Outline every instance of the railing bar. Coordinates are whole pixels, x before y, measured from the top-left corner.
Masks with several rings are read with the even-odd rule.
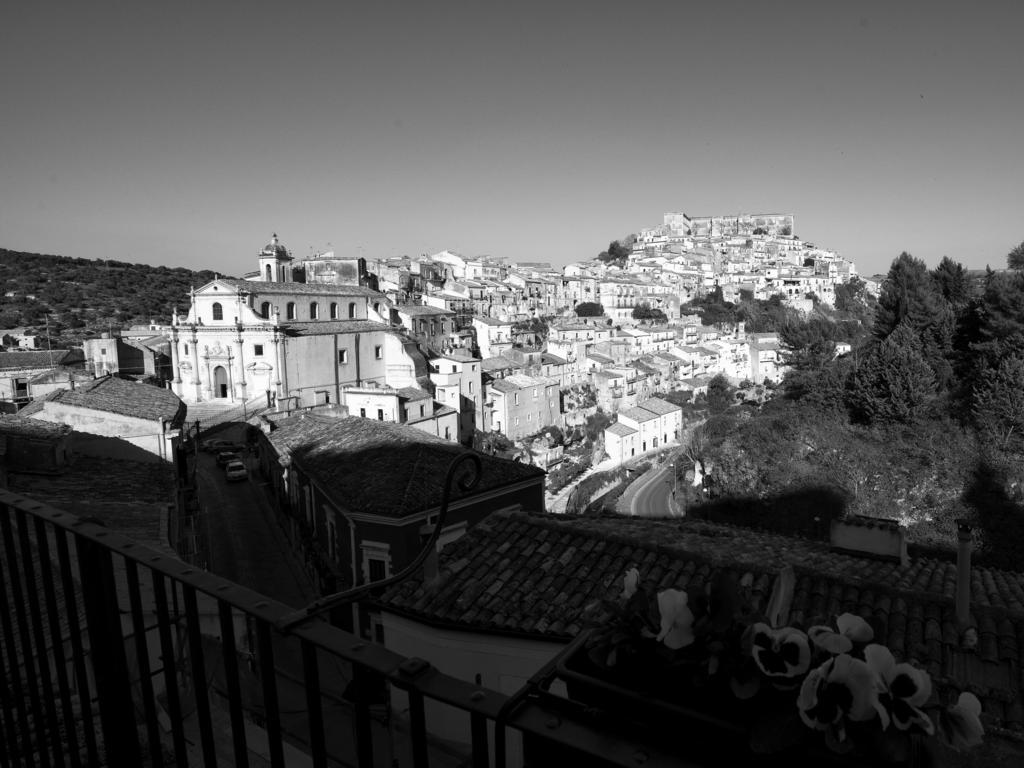
[[[208,692],[208,682],[206,671],[195,589],[183,585],[183,594],[189,641],[193,692],[194,696],[204,763],[209,768],[216,768],[217,762]]]
[[[68,741],[70,762],[74,768],[80,768],[81,762],[76,724],[71,704],[70,688],[63,649],[64,641],[61,633],[47,529],[42,518],[36,517],[34,522],[37,544],[40,554],[40,569],[48,618],[63,718]]]
[[[155,695],[152,682],[152,672],[149,662],[149,652],[139,586],[139,574],[137,564],[128,558],[125,562],[133,630],[133,638],[139,672],[139,681],[147,732],[150,756],[155,766],[162,766],[163,760],[162,740],[155,705]]]
[[[472,750],[472,765],[476,768],[489,768],[488,738],[487,731],[487,720],[484,715],[474,711],[470,712],[471,728]]]
[[[256,619],[257,651],[259,662],[264,701],[264,715],[272,768],[284,768],[284,760],[278,696],[270,630],[270,625],[265,621]]]
[[[25,598],[17,565],[19,558],[15,548],[11,524],[9,515],[2,515],[0,519],[5,547],[10,565],[8,571],[21,645],[21,655],[26,675],[26,683],[36,730],[36,741],[43,745],[40,752],[41,764],[45,767],[49,766],[48,749],[44,746],[48,740],[43,732],[43,715],[36,675],[35,662],[25,608]],[[27,717],[23,721],[23,734],[26,738],[27,753],[31,754],[33,738]]]
[[[304,686],[306,694],[306,698],[309,728],[309,744],[314,768],[327,768],[327,754],[323,718],[317,654],[316,649],[308,640],[301,640],[301,648],[304,671]]]
[[[72,647],[72,657],[79,694],[80,706],[89,765],[99,764],[89,682],[81,639],[83,635],[78,613],[78,607],[66,533],[63,529],[55,528],[54,535],[57,548],[65,606],[67,611],[68,629]]]
[[[124,643],[117,588],[113,567],[113,551],[101,543],[76,537],[76,548],[88,629],[91,663],[94,675],[107,764],[111,768],[134,768],[140,764],[141,756],[135,724],[135,711]]]
[[[42,749],[44,766],[50,762],[49,752],[52,746],[54,764],[63,768],[65,762],[59,744],[60,723],[55,704],[54,683],[51,675],[46,635],[44,630],[39,598],[39,586],[36,578],[32,546],[30,541],[28,519],[24,511],[19,509],[16,514],[19,541],[21,546],[25,584],[25,591],[28,597],[29,613],[38,656],[42,698],[49,730],[49,737],[46,744]],[[40,561],[44,558],[44,553],[41,549],[38,554]],[[56,655],[56,646],[52,652]]]
[[[248,768],[249,765],[243,714],[234,629],[234,625],[231,605],[222,600],[218,600],[224,666],[233,741],[236,768]]]
[[[7,667],[10,671],[10,683],[0,686],[4,711],[4,725],[7,736],[5,740],[16,753],[18,749],[18,738],[20,734],[15,723],[20,722],[24,728],[28,721],[25,705],[25,694],[21,682],[20,666],[17,656],[6,584],[7,580],[4,575],[5,567],[0,562],[0,627],[2,627],[3,646],[7,660]],[[26,737],[22,746],[25,753],[29,753],[31,740]],[[13,568],[16,561],[9,556],[3,561]]]
[[[373,766],[373,754],[372,731],[369,704],[367,700],[367,694],[369,690],[369,670],[365,667],[357,663],[353,667],[353,687],[357,694],[355,705],[355,718],[357,757],[358,766]]]
[[[166,589],[163,575],[155,570],[151,572],[159,628],[158,628],[164,672],[165,688],[171,726],[175,761],[179,768],[187,768],[188,761],[178,685],[175,655],[175,648],[171,632],[171,625],[168,609]]]
[[[417,690],[408,690],[408,697],[410,712],[410,723],[412,754],[414,768],[428,768],[428,756],[424,698],[421,692]]]

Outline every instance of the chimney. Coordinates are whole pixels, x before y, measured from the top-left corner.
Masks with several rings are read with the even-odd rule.
[[[956,519],[958,534],[957,572],[956,605],[956,614],[959,627],[962,631],[969,624],[970,608],[971,570],[971,541],[972,527],[967,519]]]

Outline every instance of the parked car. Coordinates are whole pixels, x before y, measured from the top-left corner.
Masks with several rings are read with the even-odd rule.
[[[240,460],[233,460],[225,465],[225,477],[227,481],[237,481],[247,479],[248,475],[247,469],[244,463]]]
[[[233,461],[242,461],[242,455],[236,451],[221,451],[217,453],[216,460],[217,466],[224,467],[229,463]]]

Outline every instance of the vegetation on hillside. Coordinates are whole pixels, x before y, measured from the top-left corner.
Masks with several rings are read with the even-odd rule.
[[[95,260],[20,252],[0,248],[0,281],[4,294],[0,307],[0,328],[25,327],[45,336],[48,327],[51,342],[57,346],[129,324],[148,322],[152,319],[169,323],[173,307],[187,308],[189,287],[201,285],[215,278],[214,272],[125,263],[111,260]]]
[[[978,291],[972,291],[962,266],[946,258],[933,271],[905,252],[893,261],[875,306],[855,295],[845,297],[862,307],[845,306],[842,312],[874,317],[863,335],[850,334],[853,352],[835,357],[836,330],[847,328],[845,319],[814,314],[805,321],[784,321],[779,330],[792,368],[776,398],[758,410],[732,405],[713,416],[694,438],[690,453],[705,476],[702,485],[689,487],[693,514],[827,538],[829,519],[851,513],[893,518],[908,526],[911,541],[926,547],[952,548],[956,540],[955,519],[966,518],[974,522],[982,562],[1020,570],[1014,546],[1024,529],[1024,273],[1018,269],[989,273]]]

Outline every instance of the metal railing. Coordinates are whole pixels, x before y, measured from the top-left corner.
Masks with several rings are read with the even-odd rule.
[[[0,766],[283,765],[385,765],[435,765],[439,753],[428,736],[428,707],[444,704],[464,713],[467,756],[461,764],[505,766],[509,731],[522,735],[531,766],[563,764],[568,754],[581,765],[680,765],[679,759],[647,745],[612,735],[606,724],[592,723],[553,697],[533,697],[529,686],[511,697],[443,674],[423,659],[404,657],[316,618],[289,627],[292,608],[133,541],[96,523],[4,491],[0,493]],[[408,698],[408,724],[403,733],[380,719],[387,686],[403,690]],[[345,684],[340,697],[330,690],[338,678]]]

